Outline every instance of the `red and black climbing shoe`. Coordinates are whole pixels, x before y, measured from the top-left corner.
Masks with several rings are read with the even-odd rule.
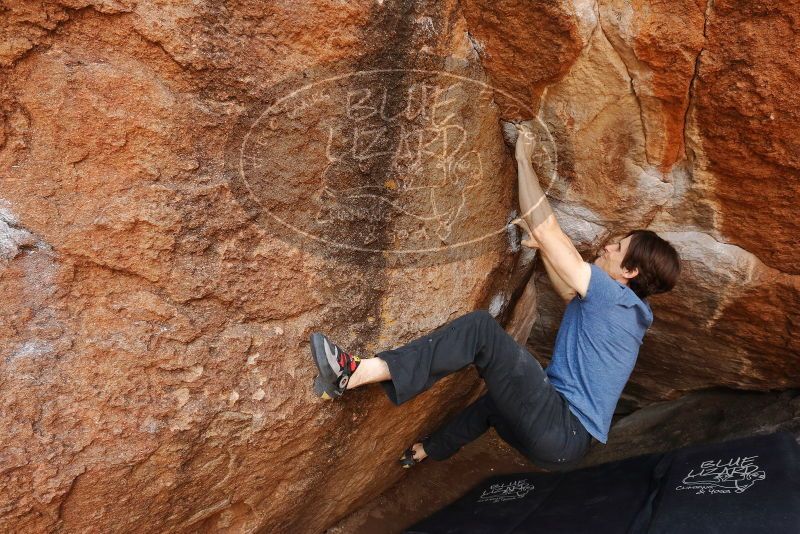
[[[316,395],[326,400],[331,400],[342,396],[345,390],[350,377],[354,373],[361,361],[359,357],[346,352],[321,333],[316,332],[311,334],[310,340],[312,356],[319,371],[314,383],[314,391]]]

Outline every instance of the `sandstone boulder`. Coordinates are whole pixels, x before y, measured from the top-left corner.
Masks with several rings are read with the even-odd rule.
[[[507,225],[517,212],[515,164],[501,134],[501,121],[532,120],[540,133],[536,163],[561,220],[588,260],[606,240],[641,226],[668,236],[683,255],[684,275],[674,293],[652,299],[656,320],[624,396],[626,409],[716,385],[756,390],[795,387],[800,383],[796,329],[800,286],[795,209],[800,175],[798,120],[797,1],[752,5],[741,2],[547,2],[423,1],[240,3],[65,0],[50,3],[16,2],[0,14],[0,307],[0,531],[318,532],[398,480],[397,453],[480,392],[476,374],[464,371],[398,410],[376,388],[356,392],[346,402],[323,405],[310,394],[314,368],[308,357],[308,335],[319,329],[363,356],[410,340],[469,310],[486,307],[521,340],[535,318],[528,346],[545,362],[561,315],[558,303]]]

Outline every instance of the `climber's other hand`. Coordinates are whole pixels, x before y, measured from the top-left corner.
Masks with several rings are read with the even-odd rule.
[[[520,228],[523,233],[527,233],[528,238],[522,238],[521,244],[529,248],[539,248],[539,244],[533,236],[529,226],[527,222],[524,218],[517,218],[511,221],[511,223],[516,225]]]

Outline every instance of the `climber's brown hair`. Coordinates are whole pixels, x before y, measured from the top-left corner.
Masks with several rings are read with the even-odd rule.
[[[630,243],[620,266],[629,270],[636,268],[639,272],[634,278],[630,279],[628,285],[636,294],[639,298],[643,299],[649,296],[670,291],[676,283],[680,273],[680,258],[675,248],[668,242],[650,230],[635,230],[628,233],[625,237],[631,236]]]

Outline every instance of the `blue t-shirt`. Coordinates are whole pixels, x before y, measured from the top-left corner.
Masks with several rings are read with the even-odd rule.
[[[586,296],[576,295],[567,306],[557,335],[552,359],[546,371],[549,381],[568,401],[570,411],[576,416],[590,434],[605,445],[616,404],[635,365],[644,334],[652,323],[653,317],[649,304],[641,299],[628,287],[614,280],[600,267],[590,263],[591,274]]]

